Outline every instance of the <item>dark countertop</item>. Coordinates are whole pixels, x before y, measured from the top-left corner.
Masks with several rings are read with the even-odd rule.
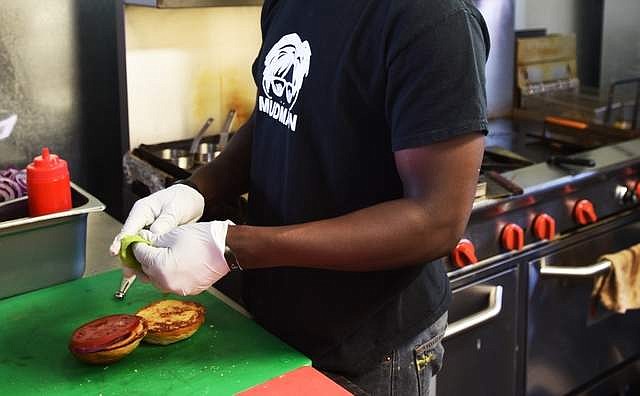
[[[531,135],[540,135],[544,127],[543,122],[527,120],[515,120],[507,118],[491,119],[489,125],[489,133],[486,139],[486,146],[498,146],[521,155],[530,160],[536,163],[545,162],[550,154],[573,154],[577,150],[566,147],[551,144]]]

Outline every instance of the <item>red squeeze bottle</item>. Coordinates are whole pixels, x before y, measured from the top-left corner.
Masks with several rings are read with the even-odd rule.
[[[56,155],[49,153],[49,148],[42,148],[42,155],[34,158],[32,163],[27,166],[27,185],[29,213],[31,217],[39,216],[56,212],[70,210],[72,206],[71,197],[70,179],[67,162]]]

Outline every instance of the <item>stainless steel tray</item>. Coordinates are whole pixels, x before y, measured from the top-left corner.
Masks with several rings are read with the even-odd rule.
[[[102,211],[106,208],[100,201],[79,187],[72,183],[72,210],[36,217],[28,217],[27,197],[0,204],[0,298],[7,297],[60,283],[81,277],[85,268],[86,236],[87,214]]]

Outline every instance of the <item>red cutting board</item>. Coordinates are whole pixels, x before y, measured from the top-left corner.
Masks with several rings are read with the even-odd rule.
[[[349,396],[353,394],[341,387],[318,371],[311,367],[302,367],[245,391],[238,394],[238,396],[296,396],[300,395],[311,396]]]

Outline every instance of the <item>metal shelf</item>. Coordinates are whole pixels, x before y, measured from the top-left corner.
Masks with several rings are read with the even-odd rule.
[[[261,0],[123,0],[123,3],[129,5],[134,5],[158,8],[162,9],[175,8],[213,7],[226,6],[260,6],[264,2]]]

